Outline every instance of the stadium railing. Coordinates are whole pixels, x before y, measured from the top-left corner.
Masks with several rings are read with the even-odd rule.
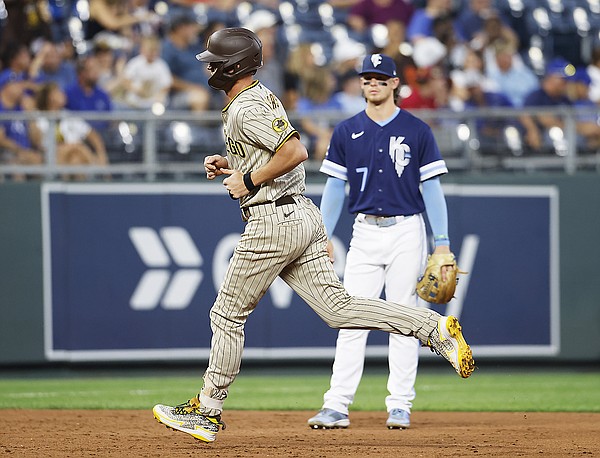
[[[225,145],[223,137],[221,112],[213,111],[199,114],[186,111],[167,111],[160,116],[147,111],[114,111],[109,113],[87,112],[54,113],[26,112],[0,113],[0,121],[15,120],[31,122],[43,115],[50,123],[50,132],[55,132],[58,123],[64,116],[77,116],[91,123],[104,123],[98,130],[105,142],[110,164],[106,166],[73,166],[57,164],[55,137],[49,138],[43,164],[34,166],[17,165],[0,162],[0,180],[10,180],[13,175],[25,175],[33,179],[60,180],[62,175],[73,174],[82,175],[91,181],[109,179],[152,181],[164,179],[173,180],[197,179],[204,176],[202,161],[205,155],[219,153],[224,155]],[[561,108],[555,109],[516,109],[498,108],[465,110],[461,112],[446,110],[415,110],[411,111],[430,125],[442,154],[451,170],[464,172],[511,171],[535,172],[552,170],[572,174],[582,170],[600,171],[600,148],[584,147],[577,133],[577,122],[582,119],[599,119],[599,110],[594,108]],[[535,115],[543,112],[553,114],[562,118],[564,127],[554,129],[547,133],[545,146],[536,152],[527,147],[518,118],[523,115]],[[339,112],[312,114],[311,119],[333,126],[348,116]],[[307,174],[317,174],[322,161],[310,158],[306,163]],[[289,112],[290,122],[302,132],[300,118],[296,112]],[[309,136],[302,136],[312,154]]]

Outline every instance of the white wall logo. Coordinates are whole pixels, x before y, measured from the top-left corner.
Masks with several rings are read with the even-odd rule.
[[[135,310],[153,310],[160,304],[162,308],[170,310],[180,310],[188,307],[203,278],[203,274],[200,268],[203,263],[202,257],[187,231],[180,227],[164,227],[157,231],[149,227],[131,227],[129,231],[129,237],[142,261],[149,269],[144,273],[130,299],[130,307]],[[179,269],[172,274],[170,267],[175,264]]]

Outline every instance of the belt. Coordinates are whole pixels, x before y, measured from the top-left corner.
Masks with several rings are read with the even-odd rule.
[[[252,215],[265,214],[263,215],[269,214],[269,207],[279,207],[285,205],[296,204],[296,202],[292,196],[284,196],[279,198],[274,201],[270,201],[253,204],[246,207],[241,208],[242,216],[246,222]]]
[[[360,213],[357,216],[357,221],[381,227],[387,227],[392,226],[408,218],[414,215],[383,216],[369,215]]]

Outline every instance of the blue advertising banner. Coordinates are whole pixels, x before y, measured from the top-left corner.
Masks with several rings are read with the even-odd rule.
[[[237,203],[229,198],[222,187],[209,184],[46,184],[42,187],[44,246],[44,308],[46,357],[51,360],[101,361],[151,359],[200,359],[208,357],[211,335],[208,315],[234,248],[244,227]],[[459,266],[470,274],[461,276],[455,299],[435,310],[459,317],[475,353],[479,356],[555,355],[559,350],[558,281],[558,193],[554,187],[528,186],[464,186],[445,186],[449,210],[452,247],[459,260]],[[280,280],[276,281],[251,315],[246,326],[245,358],[332,358],[337,331],[328,328],[308,306]],[[335,231],[336,270],[341,277],[353,218],[345,211]],[[387,333],[371,332],[367,355],[387,356]],[[307,195],[319,203],[322,186],[309,187]]]

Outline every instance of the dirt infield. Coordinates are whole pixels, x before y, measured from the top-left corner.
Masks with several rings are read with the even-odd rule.
[[[409,430],[387,430],[384,425],[386,417],[384,412],[352,412],[351,427],[345,430],[310,430],[305,421],[315,412],[280,412],[226,411],[227,430],[220,432],[216,442],[204,444],[182,433],[169,430],[154,420],[151,411],[124,411],[2,410],[0,414],[0,456],[15,457],[187,457],[208,456],[216,458],[243,457],[321,457],[326,458],[347,457],[452,457],[461,456],[484,457],[509,457],[526,456],[547,457],[600,456],[600,414],[552,413],[479,413],[413,412],[412,419],[413,427]]]

